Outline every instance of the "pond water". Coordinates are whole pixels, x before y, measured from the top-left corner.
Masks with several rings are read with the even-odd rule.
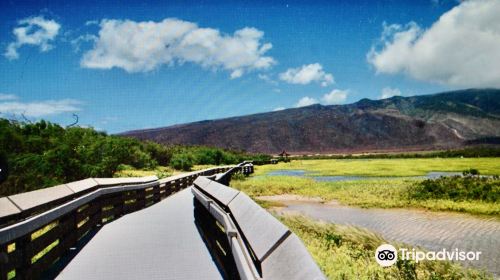
[[[458,176],[462,174],[461,172],[430,172],[423,176],[409,176],[405,177],[383,176],[379,176],[375,177],[369,176],[347,176],[343,175],[339,176],[316,176],[312,173],[304,170],[276,170],[270,172],[265,175],[268,176],[285,176],[304,177],[308,177],[312,178],[317,181],[322,181],[335,182],[342,181],[363,180],[367,180],[392,179],[398,179],[402,178],[415,179],[433,179],[438,178],[444,176]]]
[[[406,243],[415,246],[419,246],[428,250],[453,250],[457,248],[464,251],[481,251],[480,259],[476,261],[467,261],[461,262],[466,266],[472,266],[486,269],[495,275],[496,278],[500,277],[500,220],[493,218],[480,218],[464,214],[427,212],[422,210],[398,209],[367,209],[333,204],[326,204],[315,202],[293,201],[281,201],[286,207],[282,208],[277,212],[300,214],[314,218],[338,224],[352,225],[366,228],[382,235],[386,240]]]

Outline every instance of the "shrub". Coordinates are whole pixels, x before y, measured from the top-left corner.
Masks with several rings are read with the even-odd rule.
[[[500,201],[500,180],[496,178],[476,177],[466,176],[468,177],[462,177],[456,176],[454,177],[443,177],[436,179],[425,180],[415,184],[409,190],[409,197],[415,199],[419,199],[423,200],[428,199],[449,199],[454,201],[477,200],[488,202],[496,202]]]
[[[119,169],[121,165],[128,165],[136,169],[145,169],[152,170],[158,165],[169,166],[181,170],[190,170],[194,164],[234,164],[253,157],[242,152],[229,151],[218,148],[202,147],[166,146],[151,142],[141,142],[136,139],[110,135],[102,132],[98,132],[91,128],[74,127],[64,128],[56,124],[44,121],[33,123],[14,122],[0,118],[0,154],[9,167],[9,176],[0,186],[0,196],[4,196],[52,186],[91,177],[112,177]]]
[[[231,177],[231,180],[240,181],[242,181],[246,179],[246,177],[243,173],[237,172],[238,173],[233,173]]]
[[[179,154],[174,154],[172,157],[170,162],[170,166],[179,170],[190,171],[194,164],[194,159],[192,155],[188,153],[181,153]]]
[[[173,149],[157,143],[151,142],[146,142],[144,145],[145,150],[149,153],[154,160],[160,165],[165,166],[169,165],[171,159],[173,154]]]
[[[466,170],[461,173],[465,176],[479,176],[480,174],[480,172],[476,169],[471,168],[471,169]]]

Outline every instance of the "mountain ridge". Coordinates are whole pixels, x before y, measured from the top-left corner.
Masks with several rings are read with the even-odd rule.
[[[205,145],[254,152],[277,153],[283,150],[296,153],[326,153],[416,149],[438,149],[460,147],[469,141],[500,136],[500,89],[468,89],[464,90],[406,97],[397,96],[379,100],[362,99],[354,103],[343,105],[324,105],[316,104],[305,107],[212,120],[206,120],[157,128],[130,131],[120,134],[126,136],[168,144]]]

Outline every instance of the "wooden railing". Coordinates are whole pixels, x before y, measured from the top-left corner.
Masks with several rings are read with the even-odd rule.
[[[90,233],[94,232],[104,224],[116,219],[126,214],[149,206],[191,185],[198,176],[209,176],[225,172],[233,168],[233,172],[241,172],[245,174],[253,173],[253,165],[244,166],[228,166],[212,168],[174,176],[159,180],[156,176],[139,178],[103,178],[87,179],[62,185],[30,192],[0,198],[0,222],[2,226],[0,230],[0,279],[35,279],[52,266]]]
[[[215,238],[225,238],[225,240],[215,240],[206,243],[228,244],[226,248],[220,248],[222,259],[232,256],[239,278],[247,280],[274,279],[301,280],[303,279],[320,280],[326,279],[298,237],[285,226],[245,194],[220,183],[216,178],[206,177],[200,177],[196,179],[191,190],[197,201],[205,210],[206,216],[212,216],[213,223],[212,231],[220,231],[210,235]],[[205,218],[205,223],[209,223],[209,219]]]

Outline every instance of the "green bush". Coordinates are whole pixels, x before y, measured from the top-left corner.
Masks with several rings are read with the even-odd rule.
[[[471,169],[466,170],[462,172],[464,176],[479,176],[480,174],[480,172],[476,169],[471,168]]]
[[[90,177],[112,177],[117,170],[120,164],[126,164],[141,169],[147,169],[154,168],[158,163],[153,154],[148,152],[138,140],[115,136],[109,136],[104,133],[98,132],[90,128],[72,127],[66,129],[58,125],[42,121],[35,123],[14,123],[0,118],[0,153],[6,157],[10,172],[6,181],[0,186],[0,195],[6,195],[33,190]]]
[[[242,181],[246,179],[246,177],[243,173],[239,172],[235,173],[233,173],[231,177],[231,180],[238,181]]]
[[[428,199],[449,199],[455,201],[480,200],[482,201],[495,203],[500,201],[500,180],[497,178],[475,177],[469,176],[463,177],[457,176],[455,177],[443,177],[436,179],[425,180],[415,184],[409,190],[409,194],[410,198],[423,200]]]
[[[183,153],[179,154],[174,154],[170,162],[170,166],[176,169],[181,170],[188,171],[192,168],[194,164],[194,160],[192,155],[188,153]]]
[[[102,132],[98,132],[91,128],[74,127],[64,128],[56,124],[44,121],[33,123],[23,123],[0,119],[0,155],[8,162],[9,176],[0,186],[0,196],[4,196],[24,192],[91,177],[112,177],[119,169],[121,165],[129,165],[135,169],[152,170],[159,165],[165,166],[169,165],[178,170],[190,170],[195,164],[209,164],[213,165],[228,164],[235,164],[242,161],[252,159],[251,155],[240,152],[229,151],[217,148],[205,147],[167,146],[147,141],[143,142],[131,138],[109,135]]]
[[[147,141],[144,145],[144,148],[146,152],[148,152],[151,156],[151,157],[155,159],[159,165],[166,166],[168,166],[172,157],[173,153],[173,149],[157,143]]]

